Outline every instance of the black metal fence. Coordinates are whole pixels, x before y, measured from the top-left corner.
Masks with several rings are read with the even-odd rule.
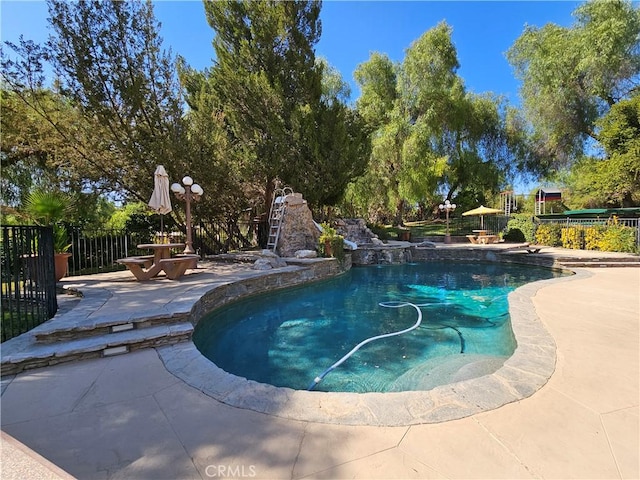
[[[55,315],[57,309],[56,288],[54,264],[53,232],[51,227],[27,226],[1,226],[2,236],[0,246],[1,268],[0,275],[2,287],[1,302],[1,342],[19,335],[39,325]]]
[[[136,246],[143,243],[151,243],[153,239],[151,234],[143,232],[109,231],[111,230],[89,231],[77,227],[69,228],[71,247],[70,251],[72,255],[69,260],[69,275],[86,275],[121,270],[125,268],[116,263],[117,259],[135,255],[146,254],[150,252],[141,252]]]
[[[86,230],[76,227],[67,227],[70,235],[69,243],[71,244],[68,275],[84,275],[124,270],[125,267],[115,262],[119,259],[131,256],[150,254],[148,250],[137,249],[138,244],[185,242],[185,234],[178,230],[168,230],[161,233],[145,230],[135,232],[129,231],[103,230]],[[201,222],[194,225],[192,238],[194,250],[202,256],[224,253],[231,250],[255,246],[254,226],[247,221],[243,222],[236,222],[225,224]]]
[[[450,219],[450,233],[457,236],[471,234],[475,230],[483,229],[496,234],[504,230],[508,222],[510,217],[503,215],[496,215],[492,214],[481,217],[479,216],[457,216]]]
[[[586,217],[582,218],[578,217],[564,217],[566,218],[542,219],[537,219],[540,224],[553,223],[569,227],[578,225],[587,226],[601,225],[599,226],[615,225],[628,227],[634,229],[635,233],[635,240],[636,246],[640,251],[640,218],[620,218],[616,217],[614,221],[611,217]]]

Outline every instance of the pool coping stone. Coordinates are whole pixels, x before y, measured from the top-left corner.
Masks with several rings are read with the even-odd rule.
[[[573,271],[573,275],[534,282],[521,286],[509,294],[508,298],[512,327],[517,343],[515,351],[500,368],[491,374],[440,386],[426,391],[364,393],[304,391],[264,384],[228,373],[203,356],[192,341],[156,348],[167,370],[186,383],[220,402],[235,407],[294,420],[344,425],[403,426],[450,421],[495,409],[531,396],[545,385],[555,370],[556,360],[556,344],[536,313],[533,298],[539,289],[553,283],[587,278],[592,275],[584,270]]]

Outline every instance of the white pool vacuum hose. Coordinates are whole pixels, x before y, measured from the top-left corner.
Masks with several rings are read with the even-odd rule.
[[[379,339],[400,335],[413,330],[419,327],[422,321],[422,312],[419,307],[431,305],[433,304],[415,304],[408,302],[380,302],[379,305],[383,307],[394,308],[401,308],[406,306],[410,306],[414,307],[418,314],[418,319],[414,325],[406,329],[400,331],[379,335],[366,339],[358,344],[349,352],[323,372],[321,375],[315,378],[308,388],[308,390],[312,390],[318,384],[322,381],[327,374],[340,365],[356,352],[359,349],[366,344]]]

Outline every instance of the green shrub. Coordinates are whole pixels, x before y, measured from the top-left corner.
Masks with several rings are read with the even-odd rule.
[[[598,243],[600,250],[605,251],[625,252],[632,253],[637,252],[636,239],[636,233],[635,228],[615,224],[617,225],[610,225],[606,227]]]
[[[525,214],[515,214],[508,221],[503,238],[505,241],[514,242],[533,242],[534,240],[535,225],[532,216]]]
[[[536,234],[536,242],[544,245],[559,246],[570,249],[581,249],[632,253],[637,252],[635,228],[620,225],[614,220],[606,225],[598,225],[592,226],[576,225],[568,227],[557,224],[545,224],[539,225]]]
[[[600,250],[600,244],[601,238],[605,231],[606,231],[606,227],[601,225],[596,225],[590,226],[584,228],[584,248],[587,250]]]
[[[565,227],[561,228],[561,239],[563,248],[572,249],[583,249],[584,245],[584,228],[578,224],[577,226]]]
[[[538,225],[535,234],[535,242],[542,245],[555,246],[562,246],[561,231],[562,227],[560,224],[548,223]]]
[[[322,233],[318,241],[318,252],[324,257],[332,257],[337,258],[341,263],[344,259],[344,237],[338,234],[336,230],[327,223],[321,223]]]
[[[525,242],[526,238],[525,234],[518,228],[507,228],[507,231],[503,235],[503,239],[508,242]]]

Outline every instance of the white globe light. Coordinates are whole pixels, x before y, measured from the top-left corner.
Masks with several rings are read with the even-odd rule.
[[[182,186],[181,185],[177,183],[173,183],[171,186],[171,190],[174,192],[179,193],[182,188]]]
[[[440,210],[443,210],[445,208],[443,204],[440,204],[439,207]]]
[[[182,183],[186,186],[190,186],[193,184],[193,180],[190,176],[186,176],[182,179]]]
[[[451,207],[453,209],[457,208],[456,207],[456,204],[452,204]]]
[[[191,187],[191,191],[196,195],[201,195],[203,194],[203,190],[201,186],[197,184],[195,184]]]

